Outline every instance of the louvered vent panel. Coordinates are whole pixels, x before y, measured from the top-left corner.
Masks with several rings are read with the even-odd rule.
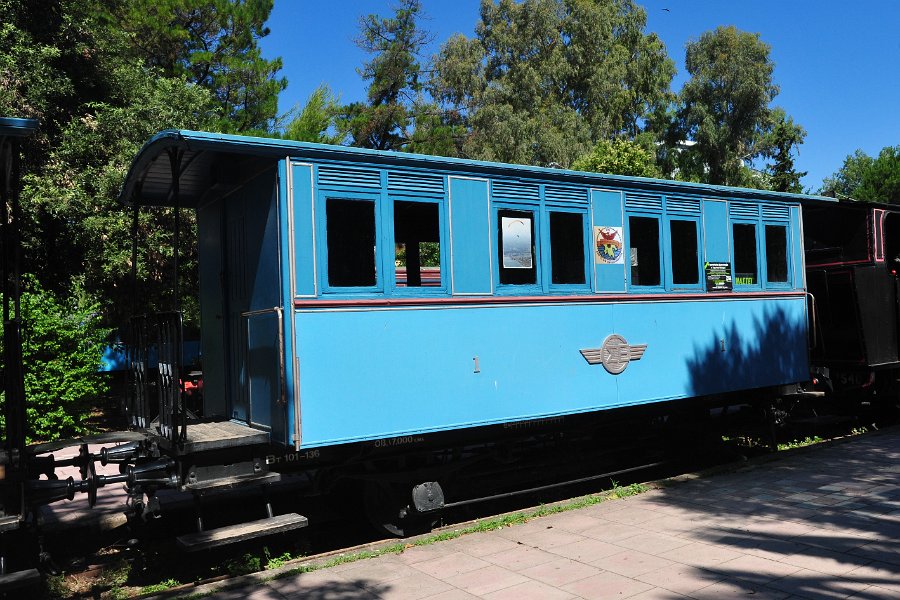
[[[764,205],[762,208],[762,212],[763,218],[771,219],[786,220],[790,217],[790,206],[772,205]]]
[[[633,210],[641,210],[646,211],[661,212],[662,208],[662,200],[660,196],[630,193],[626,193],[626,209]]]
[[[539,188],[537,185],[507,182],[495,182],[492,183],[492,194],[494,198],[501,198],[515,200],[528,200],[539,201],[540,197]]]
[[[555,187],[547,186],[545,189],[545,200],[550,201],[576,203],[588,203],[587,192],[585,189],[573,188]]]
[[[758,205],[733,202],[730,203],[729,212],[730,216],[734,218],[758,218]]]
[[[320,186],[339,187],[356,187],[381,188],[380,175],[378,170],[342,167],[338,168],[332,167],[320,167],[318,171],[318,182]]]
[[[388,189],[394,191],[411,191],[424,193],[443,194],[444,190],[444,180],[442,176],[434,174],[426,173],[396,172],[392,171],[388,173]]]
[[[700,199],[680,198],[667,198],[666,205],[666,212],[673,214],[689,214],[693,215],[700,214]]]

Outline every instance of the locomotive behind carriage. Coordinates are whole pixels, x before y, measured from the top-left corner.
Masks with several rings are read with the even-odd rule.
[[[745,402],[763,405],[795,392],[810,378],[810,344],[823,360],[850,335],[832,329],[841,317],[829,311],[843,282],[834,267],[823,265],[828,293],[818,292],[819,272],[811,269],[807,292],[802,224],[844,206],[829,198],[187,131],[165,131],[153,137],[135,157],[120,197],[131,210],[196,211],[203,405],[186,403],[182,316],[175,306],[165,313],[134,316],[128,326],[130,392],[125,404],[130,430],[104,438],[117,440],[94,456],[85,444],[75,459],[84,480],[53,480],[54,459],[45,453],[66,443],[27,449],[23,439],[6,443],[6,515],[20,525],[33,506],[87,493],[92,500],[103,485],[125,482],[134,519],[158,515],[162,490],[177,490],[197,498],[197,531],[178,538],[186,551],[305,526],[308,519],[297,513],[274,514],[264,491],[292,472],[308,494],[345,490],[364,499],[369,519],[393,534],[406,534],[443,509],[476,500],[465,493],[499,494],[498,475],[517,471],[524,487],[536,471],[553,471],[559,480],[582,478],[599,452],[599,441],[629,418]],[[204,526],[202,499],[212,493],[259,491],[258,519],[210,530]],[[581,460],[542,465],[516,460],[552,444],[564,445]],[[96,475],[97,462],[120,464],[120,475]],[[847,266],[862,282],[869,264]],[[809,261],[825,252],[807,247]]]
[[[898,277],[900,273],[900,213],[889,205],[854,201],[843,201],[831,205],[804,204],[804,229],[808,291],[815,300],[816,311],[811,325],[814,342],[811,349],[811,361],[823,387],[838,398],[868,397],[882,410],[894,407],[898,399],[900,316]]]

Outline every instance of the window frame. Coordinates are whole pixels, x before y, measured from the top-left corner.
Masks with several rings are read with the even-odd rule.
[[[791,225],[790,221],[784,221],[768,219],[761,219],[760,223],[763,233],[761,244],[763,251],[763,256],[764,268],[761,279],[766,289],[793,289],[793,270],[791,229]],[[770,282],[768,279],[768,254],[765,252],[768,233],[765,228],[769,226],[775,226],[782,227],[785,232],[785,251],[786,273],[786,281],[782,282]]]
[[[391,250],[386,253],[386,289],[390,290],[391,295],[406,297],[435,296],[446,296],[449,292],[449,249],[446,207],[445,198],[434,196],[390,194],[386,205],[385,216],[385,242]],[[396,202],[414,202],[435,204],[438,208],[438,221],[440,244],[440,271],[441,283],[440,287],[408,286],[398,287],[396,279],[396,252],[394,219]]]
[[[493,273],[495,282],[494,291],[495,295],[526,295],[543,294],[547,292],[544,285],[543,251],[544,227],[542,215],[543,210],[541,205],[537,203],[516,202],[492,200],[491,205],[491,237],[493,260]],[[535,282],[520,284],[501,282],[500,273],[502,258],[500,241],[499,237],[500,211],[510,211],[531,212],[534,217],[532,242],[535,254],[533,261],[535,268]]]
[[[382,195],[377,192],[366,192],[322,190],[317,193],[317,243],[319,256],[321,257],[320,286],[322,293],[330,295],[343,294],[353,295],[360,294],[384,293],[385,283],[383,257],[383,212],[380,200]],[[338,200],[363,201],[372,202],[374,206],[375,272],[375,286],[336,286],[331,284],[329,280],[329,268],[330,258],[328,250],[328,241],[327,204],[330,199]]]
[[[762,237],[760,234],[760,229],[762,222],[760,219],[737,218],[730,218],[728,222],[731,266],[732,278],[732,286],[734,291],[754,291],[764,289],[763,280],[764,256],[762,244]],[[756,258],[756,284],[738,284],[735,255],[736,250],[734,240],[734,225],[750,225],[754,226],[755,234]]]
[[[591,269],[592,254],[588,252],[590,248],[591,233],[590,215],[587,207],[579,206],[563,205],[556,203],[544,204],[542,224],[544,228],[543,237],[546,241],[546,252],[543,253],[545,279],[542,283],[545,292],[552,293],[556,292],[564,294],[583,294],[592,292]],[[582,217],[582,248],[584,276],[584,283],[557,284],[553,283],[552,260],[552,242],[550,232],[550,212],[577,214]]]
[[[674,292],[685,291],[693,292],[700,291],[705,291],[705,275],[703,267],[703,243],[701,221],[700,215],[676,214],[672,215],[666,214],[664,218],[665,224],[664,228],[665,242],[665,247],[668,251],[665,267],[665,290]],[[681,221],[693,223],[695,227],[697,268],[698,279],[696,283],[688,284],[674,282],[674,266],[673,261],[674,255],[671,236],[671,221]]]
[[[639,211],[626,211],[624,215],[625,229],[624,235],[625,239],[625,264],[626,286],[627,291],[638,293],[661,293],[667,291],[667,283],[669,276],[667,270],[667,263],[664,251],[666,246],[663,224],[666,220],[666,215],[662,213]],[[654,285],[633,284],[632,278],[631,251],[632,247],[631,228],[631,220],[633,218],[650,218],[656,220],[658,233],[659,283]]]

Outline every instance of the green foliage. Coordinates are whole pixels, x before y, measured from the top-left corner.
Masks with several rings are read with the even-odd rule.
[[[859,150],[846,158],[840,170],[823,182],[822,193],[835,195],[840,198],[849,198],[877,202],[900,204],[900,145],[884,147],[875,159]]]
[[[817,435],[812,437],[808,436],[802,440],[795,440],[783,443],[777,443],[777,450],[781,451],[794,449],[822,443],[824,439]]]
[[[216,130],[230,132],[265,131],[276,115],[278,94],[288,85],[286,79],[276,77],[282,66],[281,58],[263,59],[258,42],[270,32],[264,25],[271,12],[274,0],[132,0],[122,4],[116,16],[122,28],[129,34],[132,53],[150,66],[159,68],[164,76],[182,78],[211,92],[216,101],[221,116],[212,127]]]
[[[332,132],[335,126],[335,121],[340,109],[339,101],[327,85],[322,84],[311,94],[300,113],[287,124],[283,134],[283,138],[299,141],[332,144],[340,144],[342,136]]]
[[[344,108],[340,117],[340,126],[349,136],[351,145],[382,150],[403,150],[410,138],[415,112],[412,108],[420,98],[422,87],[420,80],[421,68],[417,56],[428,40],[427,34],[418,27],[418,20],[421,14],[420,0],[401,0],[393,17],[384,18],[371,14],[360,19],[360,37],[356,40],[359,47],[374,57],[360,69],[360,74],[369,84],[366,103],[354,102]]]
[[[280,568],[295,557],[289,552],[285,552],[276,557],[271,556],[269,549],[264,546],[264,556],[266,561],[265,570],[272,570]]]
[[[774,65],[770,58],[770,46],[760,40],[759,35],[740,31],[732,25],[704,33],[698,40],[687,43],[686,68],[690,77],[679,94],[679,107],[668,137],[669,149],[678,141],[689,139],[697,143],[674,154],[680,178],[724,185],[754,185],[743,163],[769,153],[768,134],[773,124],[773,114],[769,105],[780,89],[771,81]],[[796,140],[798,129],[791,122],[788,140]],[[779,153],[784,167],[785,154]],[[788,144],[788,157],[792,144]]]
[[[440,244],[436,242],[419,242],[420,262],[420,267],[440,267]],[[406,266],[406,248],[405,244],[398,244],[395,253],[397,266]]]
[[[662,43],[654,34],[644,34],[646,12],[630,0],[523,0],[483,0],[475,40],[458,34],[446,42],[435,59],[434,74],[428,88],[441,105],[466,124],[470,132],[461,144],[463,154],[480,159],[543,165],[555,163],[567,167],[600,140],[636,136],[648,115],[664,109],[671,99],[669,86],[675,71]]]
[[[660,177],[660,171],[656,164],[654,153],[646,147],[634,141],[622,138],[611,140],[600,140],[589,153],[575,160],[572,164],[572,168],[576,170],[631,176],[650,177]]]
[[[140,589],[140,595],[157,594],[181,585],[179,581],[170,578],[159,583],[146,586]]]
[[[81,277],[90,292],[109,301],[105,313],[111,322],[121,322],[129,314],[171,305],[170,293],[173,270],[172,235],[173,219],[172,210],[142,211],[139,226],[138,290],[131,287],[131,213],[118,204],[117,197],[129,164],[146,139],[163,128],[201,128],[215,108],[207,91],[177,78],[159,78],[137,63],[124,63],[113,71],[119,88],[105,101],[83,106],[84,115],[68,122],[58,143],[51,150],[42,172],[26,176],[22,199],[25,223],[26,270],[35,274],[55,292],[64,295],[71,286],[74,277]],[[182,211],[181,259],[184,297],[195,297],[197,277],[189,275],[197,264],[193,212]]]
[[[223,565],[226,572],[233,577],[243,575],[260,571],[262,563],[260,557],[254,555],[246,552],[243,556],[233,559],[227,559]]]
[[[820,193],[836,196],[840,198],[855,198],[854,193],[862,184],[863,179],[872,167],[875,160],[858,148],[853,154],[846,157],[842,166],[833,176],[825,178]]]
[[[26,419],[30,430],[26,433],[29,441],[47,441],[76,435],[86,432],[85,420],[94,404],[108,392],[108,380],[97,372],[109,330],[100,326],[99,305],[77,287],[73,295],[61,298],[41,288],[33,277],[27,277],[21,299],[24,380],[26,399]]]
[[[152,0],[50,0],[41,3],[0,0],[0,113],[40,119],[40,133],[25,144],[25,174],[22,198],[25,236],[24,269],[36,275],[44,287],[61,296],[71,293],[77,275],[91,294],[106,301],[103,310],[108,322],[120,322],[129,313],[172,307],[172,298],[165,295],[173,280],[172,225],[175,219],[171,210],[145,211],[140,216],[137,290],[131,287],[131,216],[115,200],[133,156],[151,135],[167,127],[222,131],[251,131],[267,127],[276,113],[277,95],[286,83],[275,76],[281,61],[261,59],[257,41],[269,32],[263,25],[271,10],[272,0]],[[196,248],[193,215],[182,210],[180,286],[186,311],[196,313]]]
[[[776,109],[773,113],[774,124],[769,134],[769,138],[765,144],[768,148],[765,153],[774,159],[774,163],[769,169],[771,180],[771,189],[776,191],[798,193],[803,191],[800,178],[806,175],[806,172],[797,172],[794,167],[794,160],[792,154],[793,149],[803,143],[807,132],[800,126],[795,124],[792,118],[788,117],[782,109]]]

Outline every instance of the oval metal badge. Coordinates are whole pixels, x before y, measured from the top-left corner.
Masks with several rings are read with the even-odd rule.
[[[602,364],[610,374],[617,375],[623,372],[632,360],[638,360],[642,357],[647,346],[647,344],[629,345],[623,336],[617,334],[611,334],[605,339],[600,348],[579,350],[589,364]]]

